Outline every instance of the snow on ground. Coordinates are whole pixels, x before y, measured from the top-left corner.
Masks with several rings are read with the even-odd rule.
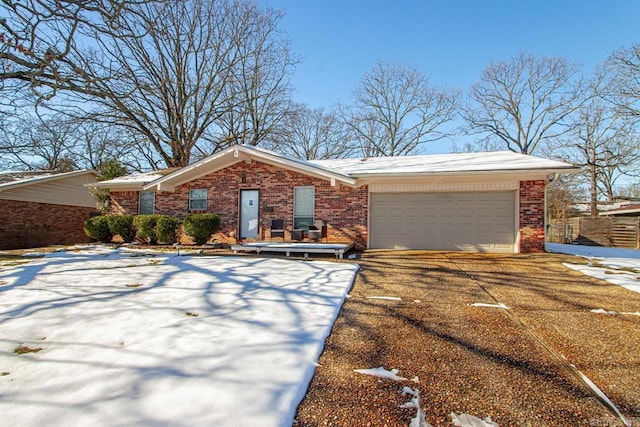
[[[409,427],[433,427],[427,422],[419,390],[420,389],[404,386],[401,392],[403,396],[411,395],[411,400],[399,406],[403,409],[416,409],[416,414],[410,421]],[[490,417],[485,418],[484,420],[469,414],[462,414],[458,415],[452,412],[452,425],[460,427],[498,427],[497,423],[492,422]],[[395,369],[388,370],[383,367],[376,367],[378,368],[358,369],[354,370],[355,372],[376,377],[383,379],[402,382],[403,381],[409,381],[407,378],[398,376],[399,370]],[[414,377],[411,381],[418,383],[420,382],[418,377]]]
[[[402,299],[398,297],[386,296],[368,296],[365,298],[370,299],[386,300],[393,301],[402,301]]]
[[[473,303],[468,305],[472,306],[488,308],[499,308],[509,310],[510,308],[504,304],[502,303],[493,304],[485,303]]]
[[[377,367],[379,368],[359,369],[353,370],[356,372],[361,374],[374,376],[388,379],[396,381],[405,381],[409,379],[399,376],[398,377],[399,370],[397,369],[387,370],[383,367]]]
[[[28,426],[45,425],[86,426],[145,425],[290,426],[298,403],[305,393],[326,338],[358,268],[351,263],[311,262],[249,257],[199,257],[141,253],[98,247],[50,253],[41,257],[0,260],[0,411],[3,425]]]
[[[640,293],[640,250],[573,245],[550,243],[546,243],[546,251],[574,255],[588,259],[591,262],[587,265],[565,263],[564,265],[570,268],[590,276],[598,278],[623,287],[632,291]]]

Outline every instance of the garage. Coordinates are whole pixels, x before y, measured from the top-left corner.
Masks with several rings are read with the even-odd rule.
[[[370,248],[417,249],[452,250],[513,253],[515,249],[515,225],[516,191],[499,191],[493,192],[408,193],[370,193]]]

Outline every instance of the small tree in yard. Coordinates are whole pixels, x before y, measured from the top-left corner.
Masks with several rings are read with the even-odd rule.
[[[126,167],[114,159],[110,159],[104,161],[97,169],[98,174],[97,179],[99,181],[103,181],[112,179],[126,174]],[[109,189],[101,188],[102,189],[94,188],[91,191],[96,200],[96,205],[100,212],[105,215],[109,213],[110,207],[110,202],[111,202]]]
[[[219,230],[220,224],[220,220],[219,215],[207,213],[201,214],[188,214],[183,223],[184,233],[193,238],[196,244],[203,244],[207,242],[211,236],[213,234]]]

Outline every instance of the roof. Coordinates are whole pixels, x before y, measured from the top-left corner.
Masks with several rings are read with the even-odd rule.
[[[79,170],[63,173],[52,171],[18,172],[0,172],[0,199],[14,201],[52,204],[57,205],[78,206],[95,208],[96,200],[86,186],[95,182],[97,173],[93,170]]]
[[[165,176],[149,182],[143,186],[143,190],[173,191],[177,186],[242,161],[248,161],[257,160],[280,167],[329,180],[333,183],[339,181],[349,185],[355,185],[355,180],[349,176],[309,162],[287,157],[265,149],[240,145],[235,145],[192,164],[179,169]]]
[[[572,171],[578,169],[572,165],[557,161],[506,151],[499,152],[462,153],[448,154],[384,157],[354,159],[318,160],[311,163],[341,172],[353,177],[378,176],[433,175],[438,174],[492,172],[511,172],[544,170],[550,172]]]
[[[0,192],[30,185],[72,177],[87,174],[91,174],[96,175],[96,171],[89,169],[68,172],[46,171],[25,171],[21,172],[13,171],[4,171],[0,172]]]
[[[96,186],[114,189],[134,188],[138,190],[174,191],[175,187],[239,162],[256,160],[331,181],[332,185],[338,182],[355,187],[377,178],[398,177],[402,178],[424,176],[483,174],[536,174],[536,176],[555,173],[576,173],[580,169],[567,163],[507,151],[499,152],[467,153],[346,159],[304,161],[292,158],[258,147],[236,145],[182,168],[131,175],[97,183]]]
[[[618,208],[605,211],[598,214],[602,216],[617,215],[626,215],[633,216],[640,215],[640,203],[635,204],[629,204]]]
[[[112,188],[131,187],[140,186],[159,179],[179,169],[180,168],[169,168],[163,170],[140,173],[136,173],[119,177],[110,180],[98,182],[94,185],[97,187],[105,187]]]

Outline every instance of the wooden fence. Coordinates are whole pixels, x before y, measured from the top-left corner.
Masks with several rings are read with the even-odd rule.
[[[591,245],[611,247],[632,248],[640,248],[640,238],[639,234],[640,224],[640,217],[579,217],[577,218],[570,218],[565,221],[552,221],[548,224],[547,235],[547,241],[559,243],[576,243],[586,245]]]

